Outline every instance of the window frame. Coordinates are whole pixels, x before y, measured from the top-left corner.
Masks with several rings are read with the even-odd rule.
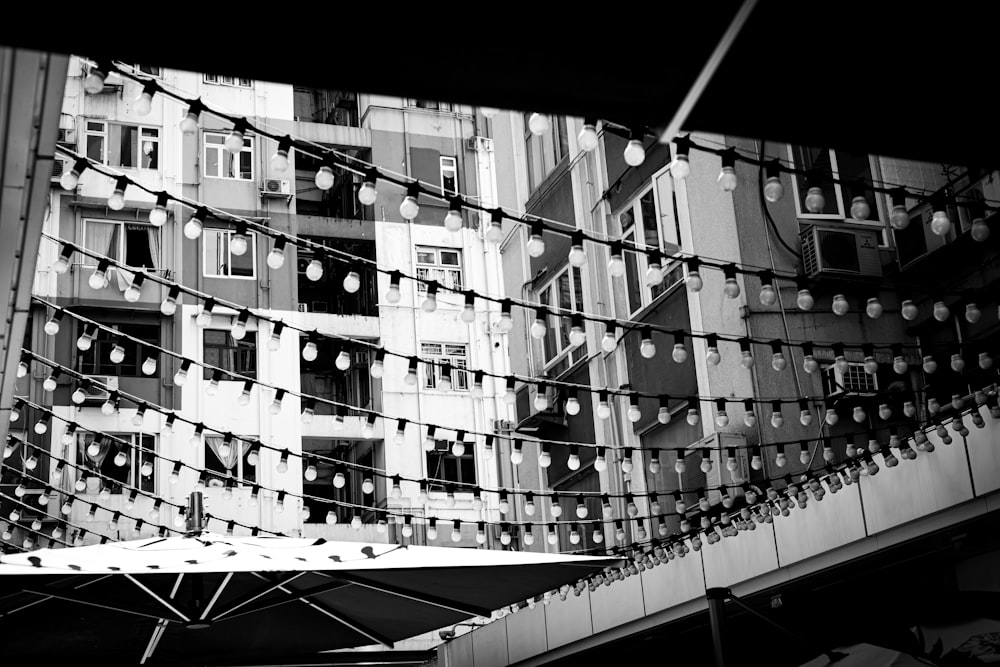
[[[574,278],[579,277],[581,295],[585,301],[583,282],[583,274],[582,270],[567,264],[535,291],[539,302],[553,308],[558,308],[558,291],[560,278],[565,274],[569,274],[569,291],[571,310],[580,311],[584,309],[583,304],[578,304]],[[569,367],[587,356],[588,342],[575,348],[571,345],[558,349],[551,360],[545,360],[545,348],[544,339],[537,342],[541,347],[541,358],[543,362],[543,371],[547,371],[558,364],[566,357],[570,357]],[[557,349],[561,344],[560,331],[561,323],[565,319],[551,312],[548,317],[546,337],[553,336]],[[553,289],[554,300],[544,296]],[[573,352],[580,350],[580,357],[573,359]]]
[[[80,373],[87,376],[107,376],[129,378],[156,379],[160,378],[162,365],[157,363],[157,372],[150,376],[142,372],[141,368],[146,356],[159,356],[155,348],[161,345],[162,328],[156,323],[126,323],[109,326],[118,332],[119,336],[114,336],[105,329],[100,328],[89,350],[80,352],[74,345],[74,368]],[[135,373],[121,373],[125,363],[112,364],[107,356],[114,341],[119,342],[127,351],[129,347],[135,346]],[[133,327],[148,327],[157,333],[156,341],[138,343],[124,336],[130,336],[144,340]],[[96,367],[93,371],[84,368],[84,357],[90,357],[94,359]],[[101,370],[101,364],[115,367],[115,372],[111,373]],[[80,322],[77,330],[82,333],[85,327]],[[122,326],[133,329],[123,331]]]
[[[101,137],[102,143],[101,157],[99,161],[102,164],[107,165],[108,157],[108,144],[109,140],[108,121],[84,118],[84,147],[83,154],[90,158],[88,137],[93,136],[97,136]],[[89,127],[91,123],[100,124],[103,129],[99,130],[93,130]]]
[[[459,194],[460,187],[458,175],[458,168],[457,157],[441,155],[439,158],[439,165],[440,183],[443,193],[455,195]],[[453,191],[445,188],[445,173],[450,170],[453,175],[454,187]],[[447,161],[450,161],[450,167],[445,166]]]
[[[137,74],[141,74],[149,77],[158,79],[163,78],[163,68],[158,66],[153,66],[137,64],[132,64],[133,69]],[[151,70],[156,70],[154,71],[147,72],[142,69],[143,66]]]
[[[235,230],[223,228],[207,228],[203,230],[202,249],[202,276],[208,278],[235,280],[257,280],[257,261],[256,232],[247,231],[248,247],[243,257],[249,256],[252,261],[252,276],[232,275],[232,255],[229,242]],[[210,245],[207,241],[207,234],[221,234],[225,236],[218,248],[225,247],[228,260],[228,274],[216,274],[208,272],[207,254]]]
[[[122,486],[135,488],[147,493],[158,494],[157,476],[158,468],[157,459],[159,455],[159,438],[157,434],[138,431],[131,432],[105,432],[102,436],[110,436],[119,440],[125,440],[129,442],[131,451],[138,455],[130,456],[128,465],[129,475],[124,483],[111,479],[111,489],[113,494],[123,494]],[[86,453],[85,441],[87,435],[99,435],[91,431],[78,431],[74,455],[78,466],[92,474],[88,475],[103,481],[101,466],[93,467],[90,457]],[[137,439],[140,444],[143,438],[149,438],[153,441],[151,449],[154,455],[150,458],[153,464],[153,472],[148,478],[141,475],[140,471],[143,461],[144,454],[137,446]],[[144,488],[141,480],[149,480],[150,489]],[[98,495],[85,490],[81,495],[90,496]],[[118,445],[114,439],[108,440],[116,449]],[[75,479],[81,473],[77,471]],[[112,456],[110,449],[107,456]]]
[[[144,140],[143,130],[154,130],[157,134],[155,139],[149,139],[157,144],[157,167],[129,166],[122,165],[119,151],[119,160],[118,164],[109,164],[106,148],[106,165],[119,169],[129,169],[156,172],[160,171],[162,154],[161,150],[163,145],[162,140],[161,127],[157,126],[129,123],[110,123],[110,125],[117,125],[120,133],[121,128],[135,128],[137,133],[137,158],[141,165],[142,158],[142,151],[141,147]],[[110,134],[110,128],[108,128],[108,134]]]
[[[427,490],[431,492],[440,492],[448,490],[448,484],[478,484],[478,474],[475,442],[467,441],[464,453],[460,456],[455,456],[451,449],[452,440],[437,439],[433,450],[425,451],[424,457],[427,467],[427,478],[444,480],[444,483],[428,481]],[[439,477],[436,468],[432,466],[432,458],[437,458],[440,466],[444,468],[444,459],[457,459],[456,467],[459,479],[452,479],[446,476],[443,469]],[[462,477],[462,461],[471,461],[472,480],[467,480]],[[463,486],[456,491],[468,493],[471,491]]]
[[[244,436],[234,435],[232,445],[240,447],[241,453],[234,471],[235,475],[227,475],[225,479],[234,479],[234,488],[244,488],[258,484],[257,466],[253,466],[247,463],[246,459],[252,447],[251,440],[258,439],[253,436]],[[218,458],[209,445],[209,439],[213,438],[220,441],[224,440],[224,435],[213,433],[205,433],[202,438],[202,446],[205,458],[202,467],[209,473],[209,480],[219,480],[218,471],[208,469],[209,456]],[[254,471],[253,479],[247,479],[245,473],[248,468]],[[247,451],[242,451],[245,444]],[[223,488],[210,486],[208,488]]]
[[[216,85],[240,88],[251,89],[254,87],[253,79],[216,74],[207,73],[203,73],[203,83],[211,85]],[[228,83],[225,79],[229,79]]]
[[[529,126],[530,112],[523,112],[523,125],[525,145],[525,153],[529,194],[533,193],[548,177],[569,154],[568,133],[567,117],[554,115],[550,116],[552,123],[550,130],[543,135],[539,136],[531,132]],[[534,167],[534,155],[540,151],[538,162],[539,170],[536,175]],[[547,159],[551,157],[551,165]]]
[[[257,339],[257,331],[247,330],[245,338],[238,340],[233,338],[229,329],[223,329],[208,327],[202,330],[201,345],[202,361],[208,364],[206,352],[209,347],[221,350],[233,350],[234,367],[228,368],[224,362],[228,355],[220,353],[219,358],[219,363],[212,365],[234,374],[250,378],[257,379],[259,371],[259,347]],[[239,369],[240,350],[250,348],[253,352],[254,370]],[[221,332],[226,336],[224,344],[207,343],[206,336],[209,332]],[[202,379],[211,380],[215,372],[212,368],[203,367]],[[228,381],[241,382],[241,380],[224,375],[222,381]]]
[[[438,391],[442,368],[437,364],[446,363],[451,364],[452,392],[468,392],[470,387],[468,366],[469,362],[469,345],[465,343],[453,343],[420,341],[421,359],[431,359],[436,362],[432,367],[424,363],[424,378],[421,386],[425,390]],[[465,348],[461,356],[448,352],[448,346]],[[440,352],[429,352],[424,348],[431,345],[440,346]]]
[[[850,205],[846,200],[841,182],[832,181],[838,210],[838,214],[812,213],[802,210],[802,193],[799,184],[799,177],[795,174],[791,174],[796,216],[799,220],[819,221],[863,226],[881,229],[881,246],[888,246],[888,236],[886,230],[887,213],[884,198],[876,193],[872,192],[871,205],[872,211],[877,217],[873,220],[856,220],[850,217],[849,211]],[[832,175],[836,179],[840,179],[837,149],[825,148],[829,155]],[[875,155],[867,154],[870,175],[876,180],[880,165]],[[789,164],[794,168],[799,168],[795,155],[796,144],[786,144],[786,152]]]
[[[80,246],[92,252],[103,255],[105,251],[99,251],[86,246],[88,224],[112,224],[119,226],[117,256],[113,259],[121,264],[127,270],[141,270],[159,272],[161,268],[163,235],[162,229],[141,220],[113,220],[98,218],[83,218],[82,242]],[[155,266],[151,267],[138,267],[129,265],[126,261],[127,254],[126,241],[126,225],[142,226],[148,230],[154,230],[159,236],[161,257],[153,258]],[[99,260],[81,253],[80,265],[97,267]],[[109,272],[119,270],[115,265],[109,266]]]
[[[250,178],[244,178],[237,176],[233,177],[225,176],[222,161],[223,154],[231,152],[224,145],[226,135],[222,132],[210,131],[204,131],[202,137],[202,172],[204,177],[225,180],[254,183],[257,169],[254,160],[255,136],[244,136],[244,145],[240,153],[246,152],[250,153]],[[219,166],[219,175],[208,174],[208,152],[209,148],[220,151],[220,156],[217,162]],[[217,144],[208,142],[209,136],[222,138],[222,143]],[[236,173],[242,173],[238,168],[238,163]]]
[[[416,245],[414,249],[413,259],[416,275],[426,280],[435,280],[443,287],[456,290],[464,289],[464,265],[462,248]],[[452,252],[457,254],[458,265],[443,264],[441,252]],[[435,257],[434,264],[420,261],[419,257],[420,253],[428,253],[433,252]],[[417,294],[425,294],[428,286],[423,282],[417,281]],[[458,276],[458,282],[445,280],[446,272],[457,272]],[[421,273],[422,269],[428,273]],[[435,271],[436,275],[430,272]]]

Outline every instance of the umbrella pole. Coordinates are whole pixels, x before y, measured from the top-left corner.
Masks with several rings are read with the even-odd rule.
[[[204,530],[203,494],[199,491],[194,491],[189,496],[188,501],[187,524],[186,526],[188,534],[199,533]]]
[[[724,642],[726,619],[725,605],[727,597],[731,595],[730,590],[723,588],[707,588],[706,593],[708,603],[715,661],[716,667],[725,667],[725,647]]]

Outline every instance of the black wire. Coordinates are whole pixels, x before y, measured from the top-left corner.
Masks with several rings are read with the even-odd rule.
[[[764,194],[764,160],[766,141],[762,139],[759,150],[758,181],[758,188],[761,210],[764,216],[774,233],[774,235],[781,245],[790,253],[802,262],[802,257],[801,253],[793,248],[785,241],[777,227],[775,222],[770,213]]]

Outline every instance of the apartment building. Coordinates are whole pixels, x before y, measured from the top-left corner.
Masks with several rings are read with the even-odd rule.
[[[498,115],[491,123],[500,174],[500,204],[664,254],[695,255],[749,269],[732,274],[683,262],[664,262],[662,282],[648,282],[649,252],[625,251],[622,276],[610,275],[608,247],[587,243],[585,262],[569,262],[570,238],[546,233],[544,254],[528,256],[526,227],[509,226],[502,249],[507,294],[637,323],[617,332],[615,346],[603,346],[604,326],[588,322],[583,346],[570,345],[567,323],[552,319],[549,337],[532,339],[522,318],[509,342],[513,371],[559,380],[666,395],[668,400],[641,399],[639,420],[628,419],[629,399],[613,397],[606,419],[599,394],[579,394],[580,411],[566,413],[567,392],[552,390],[547,409],[537,410],[530,386],[519,395],[515,430],[527,438],[587,442],[641,451],[632,473],[625,473],[610,449],[604,470],[581,450],[581,466],[571,470],[564,447],[552,447],[552,465],[542,469],[528,452],[518,468],[501,462],[501,479],[563,492],[633,493],[641,517],[648,514],[650,493],[672,509],[677,489],[707,489],[746,480],[761,493],[797,482],[804,471],[868,451],[870,435],[885,453],[914,431],[906,402],[912,401],[916,419],[940,424],[897,466],[873,454],[881,470],[802,508],[792,498],[788,508],[715,543],[693,523],[702,543],[666,564],[640,550],[630,553],[638,566],[624,579],[562,592],[544,604],[528,605],[441,647],[439,664],[560,664],[617,659],[622,655],[669,655],[685,664],[715,664],[707,591],[729,588],[757,611],[791,628],[801,639],[792,640],[731,604],[724,645],[750,663],[799,664],[827,647],[862,641],[877,629],[884,636],[902,636],[928,618],[929,608],[974,610],[961,596],[998,589],[985,564],[995,557],[998,422],[982,407],[983,420],[955,420],[953,403],[969,406],[977,389],[995,387],[995,370],[986,358],[997,352],[995,237],[981,239],[994,222],[971,202],[998,199],[998,172],[708,134],[692,134],[695,145],[717,150],[727,148],[812,173],[806,177],[738,161],[729,172],[718,152],[690,149],[685,164],[671,174],[679,150],[646,137],[642,164],[626,165],[627,134],[604,125],[596,151],[581,152],[576,136],[585,126],[579,119],[551,119],[551,132],[532,133],[529,112]],[[722,341],[717,363],[705,341],[654,333],[655,357],[642,352],[645,324],[766,341],[814,342],[809,365],[801,347],[750,345],[755,364],[746,369],[740,344]],[[601,546],[585,526],[580,543],[535,541],[533,549],[577,550],[641,541],[640,523],[625,518],[620,541],[614,524],[605,524]],[[813,397],[805,406],[726,403],[723,411],[706,397],[771,399]],[[724,509],[720,492],[687,494],[688,515],[697,518],[702,495],[713,518]],[[927,197],[900,201],[871,190],[871,183],[902,185]],[[653,537],[679,533],[681,517],[675,516],[642,527]],[[931,224],[939,210],[947,213],[951,226]],[[770,280],[771,273],[800,276],[796,282]],[[729,489],[739,508],[747,487]],[[612,498],[616,517],[627,517],[622,501]],[[909,226],[896,227],[900,210],[908,212]],[[698,450],[674,467],[684,448]],[[704,450],[711,449],[711,467],[701,465]],[[561,495],[568,510],[577,500]],[[928,356],[939,368],[928,374]]]
[[[271,268],[267,260],[273,240],[250,230],[244,253],[233,249],[234,226],[210,220],[197,240],[181,232],[192,211],[171,205],[164,226],[148,223],[156,199],[130,187],[119,211],[107,205],[115,181],[88,169],[73,192],[58,186],[63,163],[57,161],[44,233],[125,264],[263,313],[275,320],[352,340],[319,339],[314,360],[302,358],[307,339],[286,328],[279,349],[270,350],[271,324],[251,317],[241,338],[232,331],[238,312],[220,305],[203,315],[204,305],[184,296],[172,317],[160,313],[167,288],[147,279],[134,303],[122,298],[130,281],[127,270],[109,269],[107,286],[95,289],[89,280],[99,261],[78,252],[63,276],[49,268],[59,255],[59,244],[42,240],[33,293],[150,344],[139,344],[101,330],[88,351],[76,348],[83,326],[66,316],[58,336],[45,335],[46,307],[35,304],[25,346],[95,380],[80,404],[71,399],[80,384],[64,374],[52,393],[41,388],[48,370],[37,364],[18,382],[17,393],[81,425],[73,442],[63,445],[58,418],[46,434],[34,433],[35,410],[14,426],[13,435],[70,462],[60,486],[70,492],[79,478],[72,465],[92,472],[65,522],[26,511],[10,526],[13,540],[37,518],[46,534],[58,524],[67,536],[85,527],[85,543],[150,535],[178,518],[169,503],[184,504],[191,490],[203,487],[212,530],[223,531],[231,519],[238,535],[252,525],[266,531],[332,539],[429,543],[420,521],[412,538],[402,538],[391,511],[473,522],[457,544],[443,530],[438,545],[475,546],[475,521],[495,518],[496,507],[474,505],[472,493],[449,494],[451,481],[496,486],[496,474],[481,452],[483,438],[470,438],[463,453],[443,439],[426,452],[423,429],[411,424],[400,444],[379,418],[371,431],[361,409],[483,434],[509,421],[508,406],[495,398],[490,382],[481,398],[471,396],[471,367],[506,373],[506,347],[484,311],[471,324],[461,320],[462,296],[442,292],[435,312],[420,309],[424,294],[404,279],[398,304],[385,302],[389,276],[359,262],[353,266],[289,247],[282,268]],[[114,74],[96,94],[85,93],[86,61],[71,59],[60,121],[60,144],[131,176],[154,190],[166,190],[404,273],[436,278],[445,286],[500,294],[502,283],[498,250],[484,245],[477,217],[467,216],[460,231],[444,229],[444,208],[422,201],[419,217],[407,223],[398,210],[405,192],[383,183],[373,206],[358,203],[360,176],[337,170],[333,187],[321,191],[314,180],[321,160],[297,151],[281,173],[271,164],[277,143],[249,132],[239,153],[226,148],[227,124],[203,113],[197,131],[184,135],[177,125],[187,112],[183,105],[157,94],[145,116],[136,111],[139,84]],[[177,91],[270,128],[488,204],[494,196],[493,154],[471,108],[430,101],[305,88],[214,74],[179,71],[137,64],[135,71]],[[305,405],[289,394],[274,415],[275,392],[257,385],[243,401],[244,382],[224,379],[213,387],[212,372],[192,365],[182,386],[175,380],[181,361],[157,354],[151,344],[276,387],[335,401],[341,409],[318,401],[312,420],[300,418]],[[373,355],[366,342],[403,354],[451,362],[451,391],[445,391],[439,371],[422,372],[415,385],[405,383],[407,360],[387,355],[382,378],[371,377]],[[127,399],[108,415],[100,410],[109,393],[102,386],[134,395],[206,427],[202,434],[181,421],[168,430],[163,415],[148,409],[142,419]],[[262,450],[256,462],[248,442],[257,440],[306,455],[315,454],[358,465],[346,468],[316,460],[316,479],[304,479],[301,458],[291,455],[282,473],[279,452]],[[403,482],[400,497],[390,497],[389,482],[366,466],[412,479],[437,478],[422,503],[417,483]],[[130,442],[124,466],[116,463],[118,444],[86,432],[90,428]],[[170,464],[141,454],[144,448],[190,465],[175,476]],[[361,287],[351,294],[341,286],[349,268],[359,272]],[[48,480],[50,458],[42,456],[32,475]],[[316,259],[324,266],[318,281],[306,271]],[[146,374],[142,365],[148,356],[158,357],[154,373]],[[21,462],[31,454],[19,449],[6,462]],[[332,483],[337,472],[347,472],[344,486]],[[344,371],[334,362],[344,352],[349,361]],[[116,343],[124,348],[123,356],[110,355]]]

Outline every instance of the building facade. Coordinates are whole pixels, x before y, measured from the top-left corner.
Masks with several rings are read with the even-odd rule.
[[[42,332],[52,310],[35,303],[26,348],[95,380],[81,404],[70,399],[81,383],[63,373],[53,393],[41,387],[50,370],[38,363],[18,382],[17,395],[52,409],[57,417],[46,434],[34,433],[35,409],[14,427],[14,436],[69,463],[55,490],[72,491],[81,475],[85,485],[63,522],[54,501],[46,516],[27,510],[9,527],[14,543],[35,533],[21,529],[40,519],[44,536],[58,525],[69,539],[86,529],[83,542],[152,535],[162,526],[182,525],[169,503],[184,505],[191,490],[203,487],[211,530],[223,531],[232,519],[236,534],[249,534],[249,526],[285,534],[332,539],[429,543],[420,521],[412,538],[402,539],[391,511],[471,522],[456,546],[476,546],[474,522],[495,519],[495,503],[476,508],[471,493],[448,498],[448,481],[497,486],[497,476],[472,438],[461,456],[444,440],[425,452],[423,428],[410,427],[401,444],[376,421],[374,433],[367,433],[362,409],[477,432],[491,432],[511,415],[488,382],[482,399],[470,396],[472,367],[507,373],[506,348],[483,312],[470,324],[459,319],[463,298],[444,292],[434,313],[421,310],[422,293],[404,280],[399,303],[387,304],[388,275],[356,262],[362,286],[353,294],[341,287],[349,266],[325,257],[321,279],[312,281],[305,270],[316,257],[304,249],[287,248],[284,266],[272,270],[267,261],[273,240],[250,230],[244,254],[232,251],[233,226],[209,220],[199,238],[191,241],[181,232],[192,211],[172,206],[165,226],[148,223],[156,198],[130,187],[121,211],[107,206],[115,181],[88,169],[73,192],[58,187],[62,164],[57,164],[44,231],[47,235],[296,326],[345,338],[320,338],[315,360],[300,354],[307,341],[286,328],[279,349],[270,350],[271,324],[251,318],[243,338],[232,335],[238,312],[218,305],[205,327],[197,322],[204,305],[184,296],[172,317],[160,313],[168,288],[147,279],[135,304],[122,299],[130,280],[127,270],[110,269],[108,286],[96,290],[89,282],[98,260],[78,252],[63,276],[52,270],[60,244],[42,240],[33,293],[130,336],[275,387],[334,401],[341,409],[319,401],[311,421],[299,418],[304,406],[290,394],[274,414],[275,392],[257,385],[243,402],[244,382],[223,379],[213,392],[211,371],[192,365],[182,386],[175,380],[181,361],[102,330],[86,352],[76,347],[84,326],[67,316],[55,337]],[[185,136],[178,128],[185,106],[157,94],[147,115],[136,113],[139,84],[114,74],[97,94],[84,94],[85,62],[74,58],[69,66],[59,143],[157,190],[165,190],[406,273],[436,278],[445,286],[498,294],[503,287],[498,251],[483,243],[477,218],[468,216],[460,232],[442,226],[446,209],[422,202],[419,217],[407,223],[398,210],[404,193],[382,186],[374,205],[362,206],[356,198],[361,176],[338,171],[332,189],[322,190],[314,183],[319,159],[297,151],[283,173],[271,164],[277,143],[249,133],[239,154],[225,148],[226,124],[204,113],[197,131]],[[368,95],[141,66],[136,71],[166,86],[268,127],[489,204],[495,196],[492,145],[481,133],[471,108],[426,101]],[[453,390],[444,392],[439,371],[422,372],[416,385],[405,384],[406,360],[387,355],[382,379],[371,377],[372,354],[365,341],[399,353],[450,361]],[[148,409],[143,419],[127,399],[109,415],[100,410],[108,392],[100,387],[116,388],[206,427],[202,434],[182,421],[167,430],[164,415]],[[344,468],[316,459],[316,479],[304,479],[302,459],[292,455],[279,473],[280,453],[263,449],[255,465],[248,440],[355,464]],[[417,483],[403,482],[399,497],[391,497],[389,481],[366,467],[412,479],[435,478],[424,504]],[[40,493],[56,460],[41,455],[39,467],[23,470],[39,480],[28,499]],[[86,430],[108,433],[130,444],[124,465],[115,462],[120,445]],[[63,444],[61,418],[81,425],[72,443]],[[186,464],[175,477],[171,464],[142,453],[145,449]],[[21,467],[31,448],[20,447],[7,461]],[[141,366],[148,356],[157,358],[156,371],[148,375]],[[344,351],[351,361],[344,371],[333,362]],[[117,341],[125,350],[120,361],[109,354]],[[332,483],[336,472],[348,473],[342,488]],[[438,544],[456,544],[443,529]],[[363,490],[366,477],[374,483],[370,494]]]
[[[608,447],[607,469],[597,467],[592,453],[573,471],[557,446],[547,469],[528,454],[519,468],[501,463],[501,480],[563,492],[633,493],[641,519],[629,521],[623,499],[610,498],[620,523],[599,526],[607,546],[680,533],[681,515],[649,522],[651,496],[670,509],[682,488],[694,531],[703,543],[662,565],[651,546],[628,552],[636,565],[626,578],[566,591],[542,604],[529,604],[441,647],[437,662],[448,665],[575,664],[634,655],[671,655],[685,664],[714,664],[706,590],[727,587],[803,635],[804,647],[743,615],[726,642],[743,660],[798,664],[828,646],[862,640],[865,628],[891,629],[913,621],[909,611],[974,590],[999,590],[983,565],[1000,547],[991,535],[1000,477],[995,453],[1000,429],[984,408],[982,421],[956,418],[952,400],[968,407],[976,390],[995,391],[995,368],[987,360],[997,349],[995,241],[974,239],[994,223],[971,202],[997,199],[998,173],[708,134],[692,134],[695,145],[770,160],[811,174],[779,173],[781,197],[777,200],[765,169],[739,160],[729,175],[718,152],[690,149],[686,179],[670,173],[677,149],[646,138],[642,164],[631,168],[623,158],[628,136],[604,126],[596,151],[583,152],[577,143],[580,119],[552,119],[550,133],[534,135],[528,113],[509,113],[493,119],[501,204],[644,249],[748,268],[732,275],[702,266],[696,291],[689,261],[665,261],[662,282],[647,282],[650,253],[625,250],[622,277],[610,276],[608,247],[587,243],[587,261],[578,268],[568,262],[569,238],[545,233],[545,253],[533,258],[525,251],[530,232],[522,225],[509,226],[502,250],[507,294],[634,323],[619,329],[612,349],[602,347],[603,325],[586,322],[586,344],[572,347],[567,323],[552,317],[548,336],[533,340],[522,318],[509,342],[513,371],[578,384],[663,394],[666,400],[641,399],[639,420],[628,419],[629,400],[621,396],[602,419],[599,393],[579,394],[580,413],[566,414],[566,389],[538,411],[527,387],[518,398],[516,430],[528,438],[594,443]],[[872,447],[901,454],[895,445],[914,431],[914,419],[938,425],[916,457],[891,468],[881,456],[870,456],[882,470],[802,508],[792,499],[716,545],[698,528],[699,500],[706,500],[710,518],[722,511],[721,483],[781,492],[807,470],[856,458]],[[720,342],[721,362],[713,363],[707,341],[654,333],[655,357],[641,353],[644,324],[764,341],[812,342],[815,368],[807,373],[802,347],[750,345],[755,364],[741,365],[743,344]],[[852,618],[853,623],[809,630],[803,620],[820,608]],[[900,202],[870,189],[872,183],[901,185],[927,198]],[[599,549],[584,525],[580,544],[535,542],[534,549]],[[634,469],[625,473],[610,447],[633,448]],[[944,209],[953,224],[942,236],[931,228],[935,212]],[[912,221],[902,230],[889,223],[900,203]],[[769,399],[811,397],[807,404],[785,403],[775,410]],[[737,508],[744,504],[746,487],[729,488]],[[919,605],[904,579],[926,587]],[[768,281],[769,273],[800,276],[794,281]],[[752,417],[738,397],[755,397]],[[700,465],[705,450],[710,450],[711,468]],[[864,605],[848,591],[865,590]],[[713,398],[729,398],[722,413]],[[737,187],[719,187],[733,174]],[[817,187],[826,201],[809,200]],[[939,369],[926,372],[928,356]],[[546,504],[541,520],[554,516]]]

